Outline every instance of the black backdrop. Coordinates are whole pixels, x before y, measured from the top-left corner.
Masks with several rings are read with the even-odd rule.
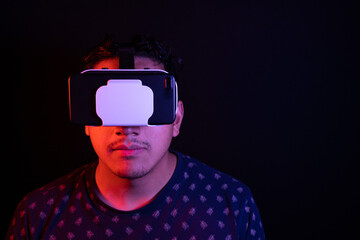
[[[184,61],[184,68],[179,77],[180,97],[185,103],[185,117],[180,136],[173,142],[173,147],[241,180],[251,188],[261,214],[268,239],[326,239],[350,237],[355,232],[356,222],[355,206],[359,201],[355,161],[359,159],[359,103],[356,99],[359,78],[354,70],[359,62],[356,52],[359,39],[356,33],[359,27],[355,23],[355,5],[341,1],[263,1],[255,0],[233,1],[143,1],[87,1],[83,0],[59,1],[29,1],[19,0],[2,3],[1,29],[2,83],[3,139],[6,143],[3,148],[2,167],[2,222],[9,222],[18,202],[28,192],[47,183],[88,162],[96,157],[82,128],[68,123],[67,76],[79,70],[81,57],[107,33],[115,34],[120,41],[127,41],[135,33],[149,33],[169,44]],[[4,235],[8,226],[4,223],[1,230]]]

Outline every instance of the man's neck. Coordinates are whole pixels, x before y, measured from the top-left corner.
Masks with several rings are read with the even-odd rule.
[[[106,166],[100,161],[96,169],[95,175],[96,189],[96,193],[101,200],[113,208],[124,211],[129,211],[137,209],[151,202],[167,183],[175,171],[177,159],[176,155],[169,152],[167,152],[154,168],[146,175],[140,178],[132,179],[126,178],[122,178],[116,175]]]

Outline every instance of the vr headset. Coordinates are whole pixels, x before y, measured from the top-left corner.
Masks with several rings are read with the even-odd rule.
[[[174,122],[177,108],[178,98],[178,93],[177,84],[173,76],[163,70],[147,69],[90,69],[77,74],[70,76],[68,80],[69,96],[70,120],[75,123],[86,125],[99,126],[149,126],[169,124]]]

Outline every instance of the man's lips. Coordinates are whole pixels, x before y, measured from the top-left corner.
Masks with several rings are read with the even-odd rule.
[[[110,153],[117,153],[123,156],[131,156],[142,153],[142,152],[146,151],[151,150],[151,146],[148,142],[135,139],[118,139],[118,140],[108,145],[108,149]]]
[[[142,143],[137,141],[135,142],[130,142],[130,144],[126,144],[122,141],[118,141],[120,142],[116,142],[109,145],[109,149],[111,153],[116,153],[121,155],[122,156],[126,157],[133,156],[139,154],[148,149],[147,143],[140,144]]]
[[[111,150],[116,151],[128,151],[135,150],[146,149],[146,147],[140,145],[134,144],[130,145],[130,146],[123,144],[117,144],[119,145],[111,146],[110,148]]]

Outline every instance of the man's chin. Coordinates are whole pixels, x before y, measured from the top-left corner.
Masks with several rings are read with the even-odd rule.
[[[124,169],[125,168],[117,169],[118,170],[114,171],[114,174],[120,178],[128,179],[133,180],[141,178],[147,175],[149,171],[146,170],[146,169],[139,167],[141,168],[137,168],[128,166],[128,167]]]

